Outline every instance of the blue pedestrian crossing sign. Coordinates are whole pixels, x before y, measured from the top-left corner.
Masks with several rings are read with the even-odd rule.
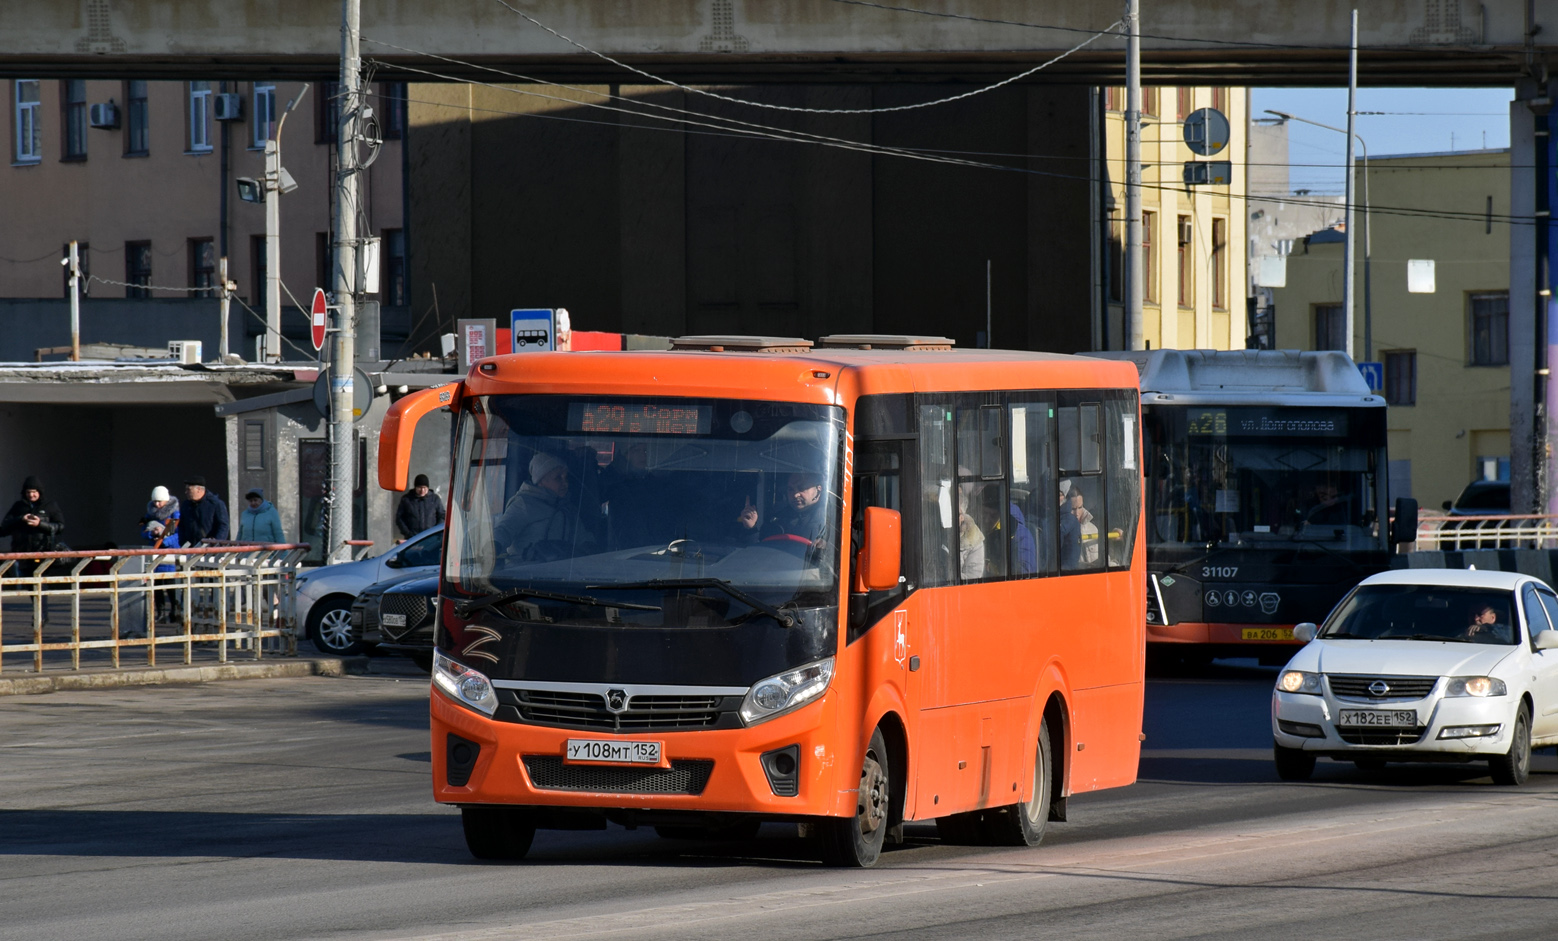
[[[1381,394],[1384,390],[1384,365],[1380,362],[1358,362],[1357,366],[1371,392]]]

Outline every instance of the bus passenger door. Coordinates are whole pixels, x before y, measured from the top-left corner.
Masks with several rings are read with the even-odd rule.
[[[867,698],[884,683],[897,689],[906,707],[903,717],[911,743],[916,735],[918,673],[913,669],[922,653],[912,633],[914,627],[907,603],[914,573],[914,535],[918,528],[910,523],[911,508],[905,506],[905,466],[909,441],[899,438],[857,440],[854,463],[854,488],[852,502],[850,580],[852,588],[848,618],[848,644],[862,646]],[[855,568],[864,531],[865,508],[880,507],[901,513],[901,577],[898,587],[889,590],[857,592]]]

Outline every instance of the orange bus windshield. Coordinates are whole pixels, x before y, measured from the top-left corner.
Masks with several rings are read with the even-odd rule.
[[[769,630],[836,620],[841,551],[838,543],[843,409],[824,405],[744,400],[536,395],[492,395],[466,398],[461,406],[457,446],[461,455],[453,492],[444,572],[445,595],[460,613],[497,605],[497,613],[518,622],[625,630],[697,630],[751,625],[754,644]],[[793,664],[758,657],[748,670],[724,670],[723,682],[747,682]],[[664,681],[666,666],[645,661],[637,672],[644,681]],[[701,650],[742,641],[724,635],[689,641]],[[690,647],[677,655],[682,661],[699,656]]]

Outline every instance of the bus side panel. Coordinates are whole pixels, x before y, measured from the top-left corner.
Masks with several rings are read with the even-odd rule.
[[[1071,763],[1070,791],[1076,793],[1130,784],[1136,781],[1140,756],[1140,733],[1143,704],[1143,684],[1139,683],[1076,690],[1072,714],[1075,743],[1067,757]]]

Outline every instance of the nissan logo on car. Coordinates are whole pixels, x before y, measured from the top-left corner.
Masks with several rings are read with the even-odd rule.
[[[1370,694],[1376,697],[1382,697],[1390,691],[1390,687],[1384,680],[1376,680],[1367,687]]]

